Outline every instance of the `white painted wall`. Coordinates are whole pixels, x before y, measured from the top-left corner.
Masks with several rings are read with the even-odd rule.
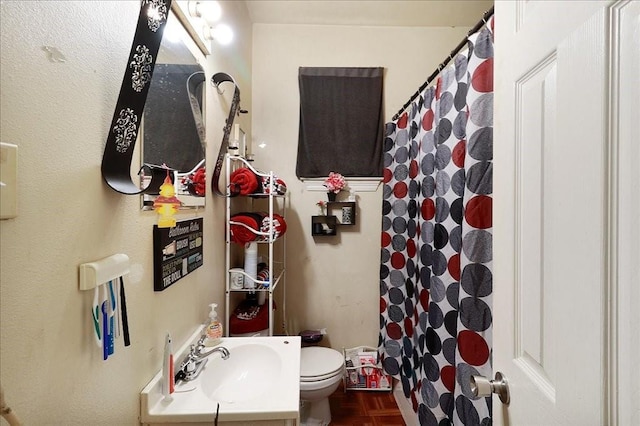
[[[0,2],[1,60],[0,140],[18,145],[18,218],[0,222],[0,381],[8,403],[24,423],[34,425],[138,425],[140,390],[160,368],[164,335],[168,329],[178,347],[207,316],[207,303],[224,301],[224,251],[223,200],[208,196],[204,212],[180,214],[180,218],[204,217],[204,265],[160,294],[153,291],[152,252],[152,228],[157,218],[154,212],[140,212],[140,197],[119,195],[103,183],[100,171],[103,150],[133,38],[140,1],[101,1],[11,2]],[[78,291],[78,265],[120,252],[128,254],[136,270],[126,284],[132,345],[124,349],[122,341],[117,342],[115,355],[105,363],[93,341],[90,317],[92,293]],[[251,108],[251,27],[244,2],[224,2],[225,13],[236,30],[235,44],[228,48],[215,47],[206,70],[208,78],[216,71],[230,72],[241,83],[244,106]],[[207,95],[207,160],[210,165],[215,161],[229,104],[210,87]],[[68,59],[63,63],[50,62],[41,46],[56,46]],[[252,124],[243,117],[246,129]]]
[[[358,224],[354,227],[341,227],[336,237],[311,237],[310,216],[317,214],[316,201],[326,199],[325,192],[307,192],[295,175],[299,113],[298,68],[302,66],[333,66],[384,67],[385,118],[387,122],[418,88],[464,36],[468,28],[386,27],[365,27],[257,24],[253,28],[253,108],[251,115],[253,126],[252,142],[257,165],[264,170],[273,169],[288,185],[291,208],[287,213],[287,299],[286,308],[289,332],[296,333],[301,330],[327,327],[328,337],[323,343],[336,349],[362,345],[377,346],[379,323],[379,276],[382,190],[358,194]],[[267,145],[262,150],[256,146],[263,142]]]

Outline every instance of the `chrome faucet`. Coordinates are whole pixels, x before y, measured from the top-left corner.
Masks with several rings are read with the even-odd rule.
[[[228,359],[230,355],[229,350],[221,346],[212,348],[211,350],[204,352],[205,346],[206,335],[202,335],[196,344],[191,345],[189,353],[181,360],[178,371],[175,376],[175,380],[176,384],[179,380],[188,381],[196,379],[202,371],[208,360],[207,357],[215,352],[220,352],[223,360]]]

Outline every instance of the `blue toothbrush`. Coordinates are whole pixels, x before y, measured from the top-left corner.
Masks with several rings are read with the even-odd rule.
[[[103,333],[102,331],[103,342],[102,347],[103,345],[103,359],[107,361],[109,354],[109,342],[108,333],[109,327],[108,322],[107,305],[107,301],[103,301],[101,307],[102,315]]]
[[[115,309],[115,297],[113,289],[113,282],[109,281],[108,285],[109,289],[109,296],[110,300],[109,311],[109,328],[108,339],[109,345],[108,352],[111,356],[114,352],[115,323],[115,319],[114,315]]]

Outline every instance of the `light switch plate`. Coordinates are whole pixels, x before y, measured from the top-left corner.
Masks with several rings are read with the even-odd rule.
[[[0,219],[6,219],[15,218],[17,214],[17,146],[12,144],[1,142],[0,145]]]

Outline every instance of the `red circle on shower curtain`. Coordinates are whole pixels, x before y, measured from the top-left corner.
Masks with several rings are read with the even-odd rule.
[[[407,114],[406,112],[402,114],[402,115],[398,120],[397,124],[398,128],[404,129],[405,127],[406,129],[408,118]]]
[[[456,145],[453,150],[452,155],[452,160],[455,165],[460,168],[464,167],[465,154],[466,148],[466,140],[460,140]]]
[[[415,243],[413,239],[409,239],[406,244],[407,256],[408,258],[412,258],[416,255],[416,251],[417,251]]]
[[[425,131],[428,131],[432,129],[433,125],[434,114],[432,110],[430,109],[425,112],[425,113],[422,120],[422,126]]]
[[[399,182],[394,185],[394,190],[393,190],[395,198],[401,199],[405,197],[407,195],[408,191],[407,186],[405,182]]]
[[[450,259],[448,263],[448,270],[450,274],[454,280],[459,281],[460,279],[460,255],[458,254],[454,254]]]
[[[383,171],[383,179],[384,183],[386,183],[390,182],[393,176],[393,174],[391,170],[387,168],[386,167]]]
[[[396,269],[400,270],[400,269],[404,268],[405,264],[406,264],[404,254],[399,252],[394,252],[391,257],[391,265]]]
[[[484,195],[477,195],[470,199],[467,204],[465,210],[465,220],[473,227],[479,229],[487,229],[492,227],[492,198]]]
[[[455,384],[455,367],[449,365],[441,368],[441,377],[443,385],[451,392],[455,391],[454,390]]]
[[[387,334],[389,338],[396,339],[401,339],[403,335],[402,329],[401,328],[399,324],[394,322],[391,322],[386,325]]]
[[[387,304],[384,298],[382,297],[380,297],[380,313],[384,313],[386,310]]]
[[[428,311],[429,301],[429,292],[425,289],[423,289],[420,293],[420,304],[425,312]]]
[[[421,206],[421,210],[422,218],[425,220],[432,220],[435,215],[435,205],[433,200],[431,199],[424,199]]]
[[[479,65],[474,72],[472,78],[472,86],[476,91],[484,93],[493,92],[493,58],[488,58]]]
[[[387,247],[391,242],[391,236],[386,232],[382,232],[381,239],[382,248],[383,247]]]
[[[485,364],[489,358],[489,348],[484,338],[475,332],[470,330],[463,330],[458,335],[458,347],[460,354],[464,361],[470,365],[477,366]]]

